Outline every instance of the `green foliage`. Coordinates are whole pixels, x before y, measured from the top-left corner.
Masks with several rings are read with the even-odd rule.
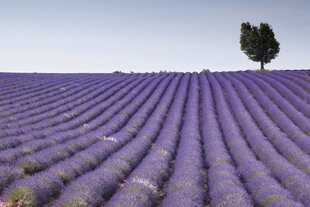
[[[76,197],[78,198],[75,198],[75,200],[70,201],[72,200],[66,202],[63,206],[66,207],[87,207],[87,205],[86,201],[82,198]]]
[[[262,205],[264,207],[266,206],[273,201],[276,200],[282,199],[284,197],[281,195],[271,195],[267,197]]]
[[[9,202],[9,206],[23,206],[28,207],[35,206],[35,197],[33,193],[29,188],[21,187],[16,187],[9,196],[8,200]]]
[[[36,160],[32,159],[31,160],[23,161],[19,163],[18,164],[19,167],[23,169],[26,174],[30,174],[31,175],[35,173],[37,171],[43,170],[44,166],[39,163]]]
[[[240,38],[241,50],[247,55],[249,59],[261,63],[261,70],[264,70],[264,64],[269,63],[272,59],[276,58],[280,50],[279,46],[280,44],[276,39],[273,31],[269,24],[265,23],[261,23],[259,28],[251,25],[248,21],[247,23],[241,23],[241,33]]]
[[[210,69],[202,69],[202,72],[210,72]]]
[[[238,206],[240,205],[237,205],[241,203],[237,202],[241,200],[239,199],[243,197],[243,195],[241,195],[238,193],[228,193],[223,195],[216,201],[215,207],[216,206],[226,206],[227,204],[227,200],[230,200],[229,204],[230,202],[231,204],[231,198],[234,198],[234,201],[236,205],[233,206]]]

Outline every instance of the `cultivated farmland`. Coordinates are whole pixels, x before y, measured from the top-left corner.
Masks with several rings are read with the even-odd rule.
[[[55,206],[73,207],[78,206],[108,206],[113,207],[174,206],[191,207],[208,206],[217,207],[280,206],[295,207],[310,206],[310,71],[302,71],[187,73],[157,73],[129,74],[123,73],[103,74],[28,74],[0,73],[0,206],[18,206],[22,207]]]

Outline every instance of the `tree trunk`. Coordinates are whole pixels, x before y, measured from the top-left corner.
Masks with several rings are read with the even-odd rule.
[[[259,70],[263,71],[264,69],[264,65],[263,61],[259,62],[261,63],[261,69]]]

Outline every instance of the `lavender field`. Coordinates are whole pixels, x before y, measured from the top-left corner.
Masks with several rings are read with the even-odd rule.
[[[188,207],[210,206],[219,207],[246,207],[251,206],[274,207],[295,207],[310,206],[310,70],[298,71],[187,73],[142,73],[128,74],[124,73],[102,74],[28,74],[0,73],[0,206],[39,207],[61,206],[65,207],[86,206],[135,207],[155,206]]]

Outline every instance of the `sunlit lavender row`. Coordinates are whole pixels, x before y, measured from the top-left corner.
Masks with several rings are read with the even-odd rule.
[[[257,72],[247,71],[231,72],[171,73],[147,73],[79,74],[28,74],[0,73],[0,206],[41,207],[76,207],[80,206],[139,207],[163,206],[198,207],[248,207],[252,206],[275,207],[295,207],[310,206],[310,71],[271,71]]]

